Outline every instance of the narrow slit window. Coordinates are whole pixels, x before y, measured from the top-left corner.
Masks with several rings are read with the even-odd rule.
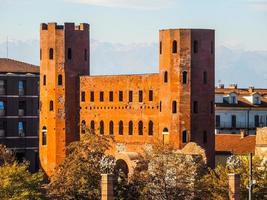
[[[81,93],[81,101],[84,102],[85,102],[85,92],[83,90]]]
[[[172,103],[172,113],[175,113],[173,114],[177,113],[177,103],[178,102],[174,101]]]
[[[153,135],[153,122],[151,121],[149,121],[149,128],[148,135]]]
[[[54,107],[53,106],[53,101],[50,101],[49,108],[50,111],[53,111]]]
[[[194,113],[198,113],[198,103],[199,102],[195,101],[193,103],[193,111]]]
[[[198,45],[198,41],[196,40],[194,40],[193,47],[194,53],[198,53],[198,47],[199,49]]]
[[[113,102],[113,91],[110,91],[109,94],[109,101],[112,102]]]
[[[93,119],[90,123],[90,128],[93,133],[94,133],[95,129],[95,123]]]
[[[187,71],[183,71],[183,84],[187,84],[187,80],[188,74],[187,76]]]
[[[100,122],[100,134],[103,135],[104,135],[104,121],[102,119]]]
[[[114,134],[114,125],[113,121],[110,121],[109,126],[109,134],[112,135]]]
[[[161,55],[162,53],[162,41],[160,41],[160,46],[159,49]]]
[[[122,102],[123,100],[123,91],[119,91],[119,101]]]
[[[129,102],[133,102],[133,91],[129,91]]]
[[[149,90],[149,101],[153,101],[153,90]]]
[[[143,102],[143,91],[140,90],[139,93],[139,102]]]
[[[129,133],[128,131],[129,135],[133,135],[133,122],[131,121],[129,121],[129,125],[128,129]]]
[[[168,72],[166,70],[164,73],[164,83],[167,83],[168,81]]]
[[[185,129],[182,133],[182,143],[187,143],[187,131]]]
[[[144,122],[140,121],[138,123],[138,133],[139,135],[143,135],[143,123]]]
[[[103,102],[104,100],[104,92],[102,91],[100,91],[100,102]]]
[[[203,73],[203,83],[206,84],[207,84],[208,80],[207,79],[207,72],[205,70]]]
[[[177,41],[175,39],[173,42],[172,49],[172,53],[177,53]]]
[[[58,85],[61,86],[63,84],[62,75],[58,75]]]
[[[71,48],[68,48],[67,56],[70,61],[72,58],[72,52]]]
[[[43,85],[46,85],[46,75],[43,75]]]
[[[121,121],[119,121],[119,135],[123,135],[123,122]]]
[[[52,60],[53,60],[53,55],[54,51],[53,53],[53,48],[50,48],[49,51],[49,59]]]
[[[88,59],[88,53],[87,49],[84,49],[84,60],[87,61]]]
[[[94,102],[94,91],[91,91],[90,94],[90,101],[93,102]]]

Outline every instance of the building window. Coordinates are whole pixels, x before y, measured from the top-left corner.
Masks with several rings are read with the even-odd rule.
[[[194,53],[198,53],[198,41],[196,40],[194,40],[193,47]]]
[[[216,115],[216,128],[220,128],[220,115]]]
[[[0,101],[0,116],[5,116],[5,112],[6,114],[5,109],[5,102],[4,101]]]
[[[185,129],[182,133],[182,143],[187,143],[187,131]]]
[[[86,131],[86,123],[84,119],[81,123],[81,133],[83,133],[83,135]]]
[[[129,91],[129,102],[133,102],[133,91]]]
[[[207,142],[207,131],[204,131],[203,134],[203,143],[206,144]]]
[[[45,87],[46,83],[46,75],[43,75],[43,84]]]
[[[94,102],[94,91],[90,91],[90,102]]]
[[[215,42],[211,41],[211,54],[215,53],[214,52],[214,43]]]
[[[133,135],[133,122],[131,121],[129,121],[129,125],[128,130],[129,132],[128,133],[129,135]]]
[[[183,80],[183,84],[187,84],[187,71],[183,71],[183,77],[182,75],[183,79],[181,80]]]
[[[207,72],[205,70],[203,73],[203,83],[206,84],[207,84]]]
[[[0,94],[2,95],[6,94],[6,80],[0,80]]]
[[[72,58],[72,52],[71,48],[68,48],[67,57],[70,61]]]
[[[138,133],[139,135],[143,135],[143,123],[144,122],[140,121],[138,123]]]
[[[143,102],[143,91],[139,90],[139,102]]]
[[[26,115],[26,101],[19,101],[18,114],[19,116],[23,116]]]
[[[259,119],[259,115],[255,115],[254,117],[254,121],[255,127],[259,127],[260,123]]]
[[[52,111],[53,111],[53,101],[51,100],[49,104],[49,110]]]
[[[102,119],[100,122],[100,134],[103,135],[104,135],[104,121]]]
[[[198,103],[199,102],[195,101],[193,103],[193,111],[194,113],[198,113]]]
[[[177,53],[177,41],[175,39],[173,42],[172,49],[172,53]]]
[[[47,145],[47,130],[45,126],[42,128],[42,145]]]
[[[102,91],[100,91],[100,102],[103,102],[104,100],[104,92]]]
[[[119,101],[122,102],[123,100],[123,91],[119,91]]]
[[[21,121],[19,121],[18,124],[18,134],[20,137],[24,137],[25,135],[25,122]]]
[[[162,110],[162,101],[160,101],[159,109],[161,113]]]
[[[112,135],[114,134],[114,125],[113,121],[110,121],[109,126],[109,134]]]
[[[58,75],[58,85],[61,86],[63,84],[62,75],[60,75],[62,74]]]
[[[84,60],[87,61],[88,59],[88,53],[87,49],[84,49]]]
[[[6,121],[2,120],[0,122],[0,138],[5,136],[6,130]]]
[[[53,48],[50,48],[49,51],[49,59],[52,60],[53,60]]]
[[[149,128],[148,135],[153,135],[153,122],[151,121],[149,121]]]
[[[83,90],[81,93],[81,101],[84,102],[85,102],[85,92]]]
[[[112,102],[113,102],[113,91],[110,91],[109,94],[109,101]]]
[[[166,70],[164,73],[164,83],[167,83],[168,81],[168,72]]]
[[[95,123],[93,119],[90,123],[90,128],[93,133],[95,132]]]
[[[172,103],[172,113],[177,113],[177,103],[178,102],[174,101]]]
[[[231,118],[231,124],[232,128],[236,128],[236,115],[232,115]]]
[[[119,135],[123,135],[123,122],[121,121],[119,121]]]
[[[153,90],[149,90],[149,101],[153,101]]]
[[[212,100],[210,103],[210,113],[213,114],[214,112],[214,102]]]
[[[19,95],[25,95],[26,87],[26,81],[22,80],[24,81],[19,81],[18,83]]]
[[[42,49],[40,49],[40,60],[42,60]]]
[[[160,48],[159,49],[161,55],[162,53],[162,41],[160,41]]]

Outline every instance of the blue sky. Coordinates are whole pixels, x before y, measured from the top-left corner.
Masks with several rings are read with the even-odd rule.
[[[54,21],[59,23],[68,22],[87,22],[91,24],[91,38],[103,41],[125,43],[149,43],[158,41],[158,30],[166,28],[212,28],[216,30],[217,45],[223,45],[248,50],[267,50],[267,0],[0,0],[0,42],[5,41],[7,36],[12,40],[25,40],[38,39],[39,35],[39,24],[42,22],[49,22]]]

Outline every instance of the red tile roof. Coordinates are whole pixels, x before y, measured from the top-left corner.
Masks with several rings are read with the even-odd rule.
[[[246,136],[242,138],[240,134],[216,134],[215,137],[215,150],[217,153],[220,152],[226,152],[236,154],[246,154],[255,151],[256,137],[255,135]]]
[[[23,62],[14,60],[12,59],[4,58],[0,58],[0,72],[11,73],[34,73],[39,74],[39,66],[37,66]]]

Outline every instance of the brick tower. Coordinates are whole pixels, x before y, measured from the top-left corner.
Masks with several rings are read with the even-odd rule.
[[[39,136],[40,158],[41,166],[48,175],[51,175],[54,168],[57,165],[65,158],[65,147],[71,142],[79,139],[79,75],[89,75],[89,63],[90,59],[89,54],[89,24],[81,24],[77,26],[72,23],[66,23],[64,25],[58,25],[55,23],[49,23],[47,24],[41,24],[40,29],[40,138]]]
[[[206,150],[209,165],[214,167],[214,107],[213,109],[214,94],[214,30],[190,29],[169,29],[160,31],[160,79],[159,98],[160,102],[159,123],[159,131],[163,133],[163,139],[172,142],[180,149],[188,142],[195,142]]]

